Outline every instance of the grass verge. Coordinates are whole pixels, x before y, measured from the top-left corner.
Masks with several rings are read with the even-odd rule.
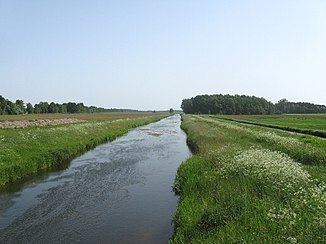
[[[195,155],[182,164],[178,170],[174,186],[175,192],[181,196],[174,219],[175,231],[171,243],[304,243],[326,243],[326,188],[325,183],[326,143],[324,139],[306,135],[300,135],[222,120],[205,116],[193,116],[187,115],[183,117],[182,127],[188,135],[188,141]]]

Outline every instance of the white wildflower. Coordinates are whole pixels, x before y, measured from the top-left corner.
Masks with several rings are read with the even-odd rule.
[[[297,239],[294,237],[288,237],[287,240],[288,242],[293,243],[297,243]]]
[[[232,172],[240,173],[244,175],[255,179],[263,183],[268,187],[283,191],[288,191],[290,190],[294,192],[298,190],[301,186],[311,182],[311,176],[302,168],[300,164],[294,161],[285,154],[264,149],[255,149],[253,148],[243,152],[235,157],[233,162],[225,165],[223,171],[225,175]]]

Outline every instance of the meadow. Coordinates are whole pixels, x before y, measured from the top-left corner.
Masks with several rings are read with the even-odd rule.
[[[264,126],[273,128],[277,128],[289,131],[297,132],[301,133],[310,134],[326,138],[326,114],[286,114],[284,115],[227,115],[219,116],[217,117],[222,118],[240,122],[245,123]]]
[[[75,113],[71,114],[57,113],[32,114],[7,115],[0,115],[0,122],[7,121],[16,121],[25,120],[32,121],[36,120],[55,119],[74,119],[92,121],[112,121],[112,120],[128,118],[128,119],[144,117],[144,116],[148,116],[155,115],[155,113],[147,112],[103,112],[99,113]]]
[[[21,120],[26,119],[30,120],[59,119],[67,118],[72,119],[77,119],[74,123],[43,126],[28,126],[24,128],[4,128],[0,129],[0,188],[2,188],[10,183],[21,181],[40,172],[66,163],[73,158],[101,143],[112,140],[128,132],[129,129],[157,121],[169,115],[166,113],[96,113],[94,114],[75,114],[71,115],[63,114],[58,114],[5,116],[1,116],[0,120]]]
[[[187,142],[193,151],[194,155],[181,165],[178,170],[174,188],[180,199],[174,219],[175,231],[170,243],[325,243],[326,239],[326,140],[318,137],[236,122],[205,115],[183,115],[182,127],[188,136]]]

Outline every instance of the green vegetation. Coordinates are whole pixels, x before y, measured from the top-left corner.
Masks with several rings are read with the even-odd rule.
[[[136,112],[136,110],[124,109],[107,109],[99,107],[91,106],[86,106],[82,103],[69,102],[61,104],[52,102],[40,102],[34,106],[30,103],[25,104],[22,100],[16,100],[16,102],[12,102],[0,95],[0,115],[11,115],[24,114],[26,113],[31,114],[36,113],[34,114],[61,113],[65,114],[68,113],[84,113],[107,112]]]
[[[275,109],[281,113],[290,114],[305,114],[322,113],[326,113],[326,106],[324,105],[318,105],[310,103],[304,102],[290,102],[285,99],[281,99],[278,103],[275,104]]]
[[[180,166],[174,185],[175,192],[180,195],[180,201],[174,218],[175,226],[175,232],[171,243],[326,243],[326,188],[325,184],[326,176],[326,140],[312,136],[295,134],[273,129],[237,123],[207,116],[185,115],[183,118],[182,127],[188,135],[188,143],[195,155]]]
[[[120,117],[114,113],[113,118],[118,120],[108,121],[108,114],[105,121],[102,116],[100,121],[96,120],[89,115],[88,118],[93,118],[89,121],[81,123],[53,126],[37,127],[29,127],[17,129],[0,129],[0,188],[9,183],[19,180],[43,170],[67,162],[74,157],[92,148],[101,143],[112,140],[126,133],[129,129],[159,120],[168,115],[167,113],[160,113],[154,114],[144,113],[140,118],[126,119],[127,114],[120,115],[121,120],[116,118]]]
[[[154,114],[151,112],[103,112],[99,113],[86,113],[64,114],[57,113],[53,114],[30,114],[8,115],[1,115],[0,118],[0,122],[9,121],[27,121],[44,120],[65,119],[74,119],[92,121],[109,121],[119,119],[124,119],[128,118],[128,119],[144,117],[145,116],[151,116]]]
[[[255,122],[268,125],[276,125],[284,127],[289,127],[302,129],[306,129],[326,131],[326,114],[312,114],[310,115],[305,114],[301,115],[236,115],[224,116],[221,118],[229,118],[240,121],[244,121]]]
[[[301,113],[299,114],[308,113],[326,113],[326,106],[322,105],[318,105],[309,103],[300,102],[298,103],[290,102],[285,99],[280,100],[278,103],[274,104],[266,100],[266,99],[253,96],[237,95],[225,95],[220,94],[216,95],[199,95],[195,97],[188,99],[183,99],[181,107],[185,113],[196,114],[225,114],[229,115],[236,114],[278,114]]]
[[[304,115],[230,115],[218,116],[218,117],[239,122],[244,123],[258,125],[267,127],[274,128],[301,133],[314,135],[326,138],[326,114],[317,114],[309,115]]]

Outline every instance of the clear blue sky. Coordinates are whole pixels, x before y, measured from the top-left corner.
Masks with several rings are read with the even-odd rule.
[[[251,1],[159,0],[102,1],[80,0],[57,0],[53,1],[35,0],[0,0],[0,94],[12,100],[19,98],[34,103],[42,100],[59,102],[72,101],[81,101],[88,105],[145,109],[156,109],[179,108],[182,99],[200,94],[229,93],[261,96],[275,102],[282,98],[286,98],[292,101],[305,101],[326,104],[326,1],[302,0]]]

